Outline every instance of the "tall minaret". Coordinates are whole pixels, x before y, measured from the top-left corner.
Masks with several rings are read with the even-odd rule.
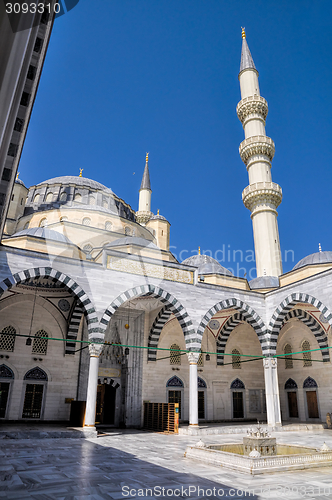
[[[144,171],[140,188],[139,193],[139,205],[138,210],[136,213],[136,218],[138,223],[145,225],[148,220],[154,215],[151,211],[151,195],[152,191],[151,188],[149,172],[148,163],[148,159],[149,153],[146,153],[146,161]]]
[[[241,92],[241,99],[237,107],[237,114],[243,126],[245,134],[245,140],[240,144],[239,153],[248,170],[249,180],[249,186],[245,188],[242,194],[243,203],[251,212],[255,248],[257,276],[278,276],[282,274],[282,267],[279,236],[277,220],[277,209],[282,199],[282,191],[279,185],[272,182],[271,171],[271,164],[275,150],[274,142],[265,134],[265,121],[268,111],[268,105],[266,100],[260,96],[258,78],[258,72],[255,67],[246,39],[245,29],[242,29],[242,51],[239,77]]]

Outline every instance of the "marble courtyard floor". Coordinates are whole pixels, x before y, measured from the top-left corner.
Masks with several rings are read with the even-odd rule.
[[[107,435],[96,438],[78,439],[65,438],[55,439],[0,439],[0,499],[35,499],[92,500],[132,498],[147,498],[151,499],[176,497],[180,498],[275,499],[332,499],[332,467],[282,473],[277,473],[253,477],[225,469],[198,463],[183,457],[187,445],[196,443],[199,438],[194,436],[166,435],[133,430],[121,431],[115,430]],[[332,449],[332,430],[322,430],[313,432],[283,432],[274,434],[280,443],[291,443],[320,448],[324,442]],[[203,438],[207,444],[241,442],[243,434],[235,435],[208,435]]]

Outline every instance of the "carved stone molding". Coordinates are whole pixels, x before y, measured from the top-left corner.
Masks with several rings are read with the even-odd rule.
[[[265,369],[276,368],[277,368],[277,359],[275,358],[264,358],[263,361],[263,365]]]
[[[242,160],[246,165],[251,157],[255,155],[265,155],[271,163],[275,152],[275,147],[274,143],[271,138],[264,136],[253,136],[246,139],[240,144],[239,151]]]
[[[192,364],[197,364],[200,354],[199,352],[190,352],[188,353],[187,354],[189,363]]]
[[[153,213],[148,211],[137,211],[136,214],[136,221],[140,224],[145,224],[150,220],[153,215]]]
[[[259,182],[250,185],[246,188],[244,190],[242,194],[242,199],[244,204],[251,212],[259,205],[265,205],[275,207],[275,209],[278,207],[282,200],[282,191],[281,187],[277,184],[272,182]]]
[[[101,354],[103,350],[104,346],[104,344],[96,343],[94,343],[89,345],[89,353],[91,357],[99,357]]]
[[[254,96],[250,96],[243,99],[239,102],[236,109],[237,113],[239,119],[243,125],[247,117],[251,115],[259,115],[265,122],[268,111],[268,104],[266,100],[260,96],[256,95]]]

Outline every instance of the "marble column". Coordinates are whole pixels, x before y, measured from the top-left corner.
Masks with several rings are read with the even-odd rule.
[[[86,403],[85,426],[88,427],[94,427],[95,425],[96,404],[97,390],[98,380],[99,358],[101,353],[103,349],[103,344],[90,344],[89,347],[90,358],[88,382]]]
[[[267,423],[273,427],[277,426],[281,426],[281,416],[280,407],[279,388],[278,383],[277,362],[277,358],[265,358],[263,360],[265,383],[266,404],[267,412]]]
[[[189,371],[190,369],[189,378],[189,425],[194,426],[198,426],[198,385],[197,364],[199,357],[199,353],[195,352],[191,352],[187,354],[189,362]]]

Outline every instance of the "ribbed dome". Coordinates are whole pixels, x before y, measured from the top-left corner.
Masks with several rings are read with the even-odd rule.
[[[183,260],[182,264],[193,266],[198,268],[198,275],[205,274],[203,275],[212,274],[218,274],[222,275],[233,276],[231,272],[222,266],[218,261],[207,255],[195,255]]]
[[[84,177],[74,176],[61,176],[49,179],[37,184],[37,186],[54,184],[58,184],[65,185],[74,184],[77,186],[87,187],[88,188],[97,190],[106,191],[112,193],[111,189],[96,181]]]
[[[48,229],[44,227],[39,227],[37,228],[29,228],[18,232],[12,235],[12,237],[27,236],[32,236],[44,239],[49,240],[55,241],[68,244],[74,244],[66,236],[59,232],[54,230]]]
[[[317,252],[309,255],[300,260],[293,268],[293,270],[295,270],[308,265],[315,264],[321,264],[332,263],[332,251],[320,251],[322,252]]]

